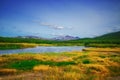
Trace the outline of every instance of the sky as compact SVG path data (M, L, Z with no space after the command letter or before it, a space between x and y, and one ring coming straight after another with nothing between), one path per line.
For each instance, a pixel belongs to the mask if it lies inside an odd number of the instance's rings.
M47 38L53 38L55 37L68 35L72 36L76 36L81 38L88 37L93 37L116 31L120 31L120 0L0 0L0 36L14 37L17 36L37 36Z

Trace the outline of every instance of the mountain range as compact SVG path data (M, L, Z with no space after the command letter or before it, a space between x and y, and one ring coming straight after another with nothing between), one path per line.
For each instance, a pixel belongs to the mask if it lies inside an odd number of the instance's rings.
M71 35L66 35L64 36L59 36L54 38L48 39L51 40L56 40L61 41L64 40L62 41L67 40L74 40L81 39L79 37L69 36ZM34 39L45 39L47 38L43 38L38 36L17 36L17 38L21 38Z
M74 40L81 39L79 37L69 36L71 35L67 35L65 36L61 36L53 38L53 40Z
M12 38L17 38L30 39L44 40L53 40L60 41L73 40L84 40L88 39L86 40L91 39L104 40L112 40L110 39L114 40L112 39L116 40L120 40L120 31L116 32L113 32L109 33L99 36L92 38L81 38L68 35L63 36L59 36L54 38L49 39L40 37L38 36L20 36L14 37ZM8 37L11 38L13 37ZM1 36L1 38L2 38L2 37ZM4 38L5 38L5 37L4 36Z

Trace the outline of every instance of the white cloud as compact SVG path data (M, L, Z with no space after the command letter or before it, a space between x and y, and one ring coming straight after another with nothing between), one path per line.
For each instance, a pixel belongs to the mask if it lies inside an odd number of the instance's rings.
M54 29L57 29L60 30L65 28L62 26L60 26L52 24L44 23L40 23L40 25L50 27Z
M47 23L43 22L41 22L38 20L33 20L33 22L40 24L38 25L49 27L55 29L61 30L66 28L67 29L73 29L73 27L69 26L71 27L66 27L54 24Z
M57 25L53 24L45 23L44 21L44 23L37 20L32 21L36 23L37 23L42 26L46 26L54 29L57 29L60 30L65 28L62 26Z

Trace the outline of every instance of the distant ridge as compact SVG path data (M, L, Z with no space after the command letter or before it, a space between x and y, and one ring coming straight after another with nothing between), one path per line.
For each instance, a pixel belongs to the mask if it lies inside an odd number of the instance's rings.
M116 32L113 32L105 34L101 36L95 37L95 39L119 39L120 41L120 31Z
M69 36L71 35L68 35L64 36L60 36L52 39L55 40L61 41L70 40L74 40L81 39L79 37Z

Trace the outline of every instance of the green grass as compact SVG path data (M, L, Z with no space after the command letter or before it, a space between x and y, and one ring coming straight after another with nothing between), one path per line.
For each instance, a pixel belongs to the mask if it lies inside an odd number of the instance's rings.
M39 63L39 61L37 60L20 60L22 61L17 61L9 64L5 66L9 68L14 68L20 70L29 70L33 68L33 66L40 64Z
M19 49L23 47L21 45L13 44L0 44L0 48L1 50L10 49Z
M92 62L88 59L85 59L81 62L84 64L90 64Z
M28 48L36 47L37 45L38 44L34 44L22 43L0 43L0 50L6 50L11 49L15 49Z
M105 55L101 55L98 57L105 58L107 57Z
M35 66L39 65L43 65L56 66L64 66L71 65L75 65L75 62L72 61L66 62L65 61L63 62L64 61L60 62L46 61L42 61L33 59L31 60L26 60L16 61L12 63L10 63L4 66L4 67L17 69L20 70L30 70Z

